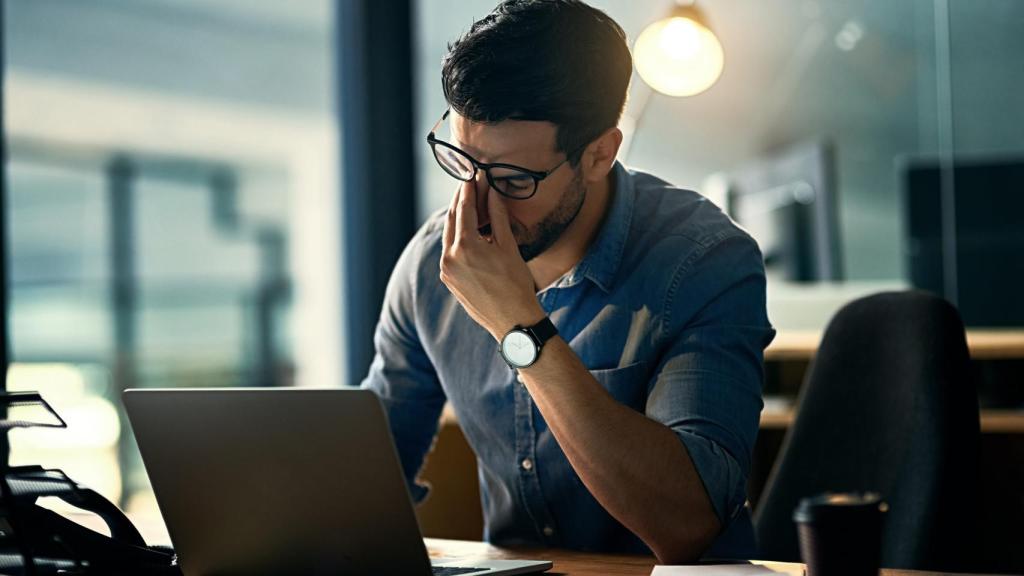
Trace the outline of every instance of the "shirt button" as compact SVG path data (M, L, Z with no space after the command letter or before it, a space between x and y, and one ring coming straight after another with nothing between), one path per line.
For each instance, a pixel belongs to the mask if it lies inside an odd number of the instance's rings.
M524 378L523 378L522 374L518 373L517 372L516 379L520 384L525 384Z
M533 469L533 463L531 459L530 458L526 458L521 462L521 466L524 470L529 471Z
M554 529L550 526L545 525L542 530L543 534L547 537L552 537L554 533Z

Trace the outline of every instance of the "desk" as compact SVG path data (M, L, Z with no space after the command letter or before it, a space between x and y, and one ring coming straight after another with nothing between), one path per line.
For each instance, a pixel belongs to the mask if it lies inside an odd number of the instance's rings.
M483 557L494 559L517 558L524 559L551 560L554 564L554 568L546 574L573 576L649 576L656 561L651 557L595 554L558 550L541 549L511 550L500 548L481 542L433 539L426 539L427 546L432 557L462 558ZM919 576L936 575L941 573L883 569L880 576ZM768 562L757 562L766 566L780 568L801 566L796 564Z

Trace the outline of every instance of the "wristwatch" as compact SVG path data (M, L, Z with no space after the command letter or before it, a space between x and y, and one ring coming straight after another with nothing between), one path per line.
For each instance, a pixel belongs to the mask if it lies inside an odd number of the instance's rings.
M535 363L539 357L542 348L547 341L558 333L556 328L549 318L545 318L533 326L528 327L516 326L503 337L499 345L499 350L506 363L513 369L525 368Z

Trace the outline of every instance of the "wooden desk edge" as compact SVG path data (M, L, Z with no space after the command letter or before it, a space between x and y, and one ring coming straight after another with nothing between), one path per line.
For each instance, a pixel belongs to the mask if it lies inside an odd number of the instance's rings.
M456 559L468 558L545 560L553 562L554 566L551 572L555 574L565 574L569 576L614 575L628 576L637 575L648 576L656 564L655 558L648 556L614 555L598 554L554 549L536 548L515 549L498 547L485 542L450 540L426 538L425 542L432 557L444 557ZM946 573L890 569L882 569L879 573L883 576L938 576ZM753 560L750 562L772 568L781 573L792 572L794 568L803 568L803 564Z

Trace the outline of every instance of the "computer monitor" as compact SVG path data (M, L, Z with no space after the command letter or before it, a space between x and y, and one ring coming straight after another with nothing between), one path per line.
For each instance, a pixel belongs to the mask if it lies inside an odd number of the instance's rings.
M769 276L797 282L841 280L843 276L834 177L834 155L830 145L823 142L810 142L792 146L758 159L726 174L726 211L757 240L765 259L766 270Z
M1024 325L1024 187L1024 158L958 160L952 167L952 211L946 224L943 218L943 170L936 160L909 160L901 163L900 174L903 211L904 255L908 279L913 286L942 296L956 304L966 325L999 327Z

